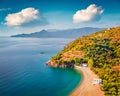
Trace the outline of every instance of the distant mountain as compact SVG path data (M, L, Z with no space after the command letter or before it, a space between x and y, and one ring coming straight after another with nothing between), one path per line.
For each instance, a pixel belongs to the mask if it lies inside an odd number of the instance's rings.
M50 30L42 30L42 31L29 34L20 34L10 36L12 37L26 37L41 38L47 38L49 37L54 38L52 37L57 38L62 38L60 37L65 38L76 38L80 36L87 35L91 33L93 33L104 29L106 28L95 28L89 27L85 27L83 28L74 29L60 30L52 30L54 29Z

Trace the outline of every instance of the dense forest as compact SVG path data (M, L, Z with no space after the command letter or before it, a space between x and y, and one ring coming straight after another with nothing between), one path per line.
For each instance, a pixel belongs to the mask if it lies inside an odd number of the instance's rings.
M80 65L83 63L88 63L88 64L92 71L96 73L102 80L102 88L100 88L104 91L105 95L106 96L120 96L120 27L115 27L117 28L109 28L105 30L100 31L90 35L81 37L71 42L67 45L66 45L64 49L51 59L48 64L49 65L56 67L74 67L74 65Z

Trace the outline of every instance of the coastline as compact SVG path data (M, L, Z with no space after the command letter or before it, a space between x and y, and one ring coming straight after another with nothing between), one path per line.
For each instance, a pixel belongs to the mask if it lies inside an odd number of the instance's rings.
M91 68L85 67L81 67L83 68L76 66L75 65L75 69L82 73L82 77L83 77L81 82L79 83L78 87L74 90L73 91L69 96L104 96L104 92L100 89L100 85L97 84L95 85L92 84L94 78L98 78L98 76L93 73L90 69Z

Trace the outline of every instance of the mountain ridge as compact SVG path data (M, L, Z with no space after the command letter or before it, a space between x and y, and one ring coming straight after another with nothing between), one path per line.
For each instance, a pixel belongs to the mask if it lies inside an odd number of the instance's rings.
M12 37L23 37L26 38L24 37L38 38L49 38L47 37L51 38L49 37L54 38L54 37L57 38L77 38L77 37L85 35L96 32L97 31L99 31L106 28L97 28L89 27L85 27L83 28L78 28L74 29L76 28L72 29L58 30L51 31L54 29L50 30L51 29L47 30L41 30L40 32L36 32L28 34L20 34L10 36Z

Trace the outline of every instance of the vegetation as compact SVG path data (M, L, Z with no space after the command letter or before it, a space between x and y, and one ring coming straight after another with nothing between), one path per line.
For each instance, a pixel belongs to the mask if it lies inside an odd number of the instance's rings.
M82 63L88 63L89 67L101 78L103 82L102 83L102 90L104 90L106 96L120 96L120 59L120 27L115 27L117 28L106 29L108 30L103 30L94 34L93 34L86 36L81 37L74 41L69 43L62 51L52 58L52 61L58 64L64 64L66 65L73 64L73 67L75 64L79 65Z

